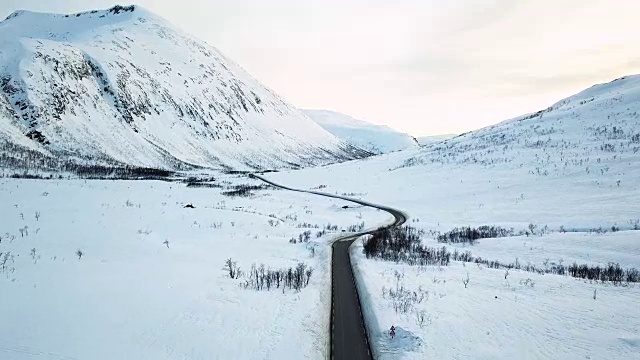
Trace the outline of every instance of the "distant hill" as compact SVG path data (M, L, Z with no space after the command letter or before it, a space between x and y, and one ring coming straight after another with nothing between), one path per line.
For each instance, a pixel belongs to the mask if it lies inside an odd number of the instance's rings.
M418 143L415 138L405 133L399 132L386 126L375 125L334 111L324 110L303 110L309 117L330 133L347 142L355 146L377 154L385 153L417 147Z

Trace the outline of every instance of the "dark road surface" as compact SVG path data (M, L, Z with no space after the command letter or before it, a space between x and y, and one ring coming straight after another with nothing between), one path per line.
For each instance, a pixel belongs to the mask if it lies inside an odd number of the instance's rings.
M386 226L376 229L359 233L346 235L337 239L332 246L332 303L330 324L331 328L331 359L346 360L372 359L371 351L367 334L349 254L349 248L354 241L364 235L371 234L383 229L402 225L407 219L406 215L401 211L383 206L370 203L361 200L325 193L291 188L274 183L253 173L251 176L277 187L292 191L315 194L321 196L336 198L379 209L388 212L394 216L394 222Z

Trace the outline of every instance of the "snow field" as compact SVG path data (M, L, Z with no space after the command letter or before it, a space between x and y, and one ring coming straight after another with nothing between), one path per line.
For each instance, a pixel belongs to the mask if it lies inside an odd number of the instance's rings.
M0 273L0 359L212 359L246 359L287 358L294 354L300 358L319 359L326 358L330 300L330 243L335 231L317 239L313 228L309 244L292 244L288 241L307 229L296 227L303 223L322 225L331 222L341 228L364 221L369 227L388 220L388 214L361 208L341 209L345 202L277 190L257 190L252 198L231 198L220 194L221 188L187 188L184 184L154 181L94 181L72 180L57 181L0 179L0 252L11 255ZM292 290L257 291L239 287L243 279L230 279L223 269L224 261L231 257L244 272L254 263L271 268L294 267L301 261L314 269L308 286L299 292ZM256 182L247 178L221 177L218 181L226 186ZM75 252L80 249L83 254L80 260ZM192 203L195 209L183 208ZM315 257L309 250L314 245Z
M640 291L637 286L623 287L589 282L568 277L552 275L540 275L523 271L511 270L506 280L504 271L455 262L446 267L416 267L365 258L360 244L352 247L352 257L361 295L370 306L365 306L368 325L378 359L515 359L640 359L640 334L636 325L640 322L637 301ZM413 302L406 313L394 311L393 298L387 291L400 288L416 293L421 302ZM391 325L398 327L396 339L391 340L387 332ZM469 281L467 289L463 283L468 275ZM422 313L424 321L420 323L417 316ZM404 296L395 301L402 303Z

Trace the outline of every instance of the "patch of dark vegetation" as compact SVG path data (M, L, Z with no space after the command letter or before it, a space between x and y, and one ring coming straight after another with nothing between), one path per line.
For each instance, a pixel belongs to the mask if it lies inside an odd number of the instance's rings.
M286 289L298 291L308 286L313 270L312 268L303 263L299 263L295 268L291 267L274 270L268 268L263 264L257 267L254 263L248 273L243 272L232 259L226 259L223 269L231 279L242 279L241 287L258 291L263 290L272 290L282 289L283 294Z
M154 168L134 167L113 167L96 165L90 166L82 165L68 164L63 167L63 171L68 177L75 176L85 179L98 180L151 180L174 181L173 176L176 174L172 171ZM65 178L61 172L55 175L51 173L39 172L30 173L26 170L22 172L16 172L7 176L11 178L32 179L61 179Z
M250 178L254 177L252 175L253 171L236 170L230 169L228 169L224 171L225 174L236 175L249 175Z
M309 242L311 238L311 231L309 230L306 231L298 235L298 238L293 237L288 241L293 244L302 243L309 243Z
M65 170L73 173L85 179L101 179L110 180L114 179L123 180L167 180L175 174L173 171L161 169L141 167L132 167L128 166L120 167L112 167L97 165L89 166L84 165L80 166L66 166Z
M62 175L60 175L56 177L55 178L53 174L44 175L40 174L30 174L26 172L25 172L21 174L16 173L9 175L9 178L20 179L44 179L48 180L56 178L59 179L63 179Z
M221 194L226 196L233 197L250 197L256 194L252 191L267 190L274 190L278 189L271 185L265 184L256 185L242 184L238 184L240 185L235 185L227 189L227 191L223 191Z
M379 258L384 260L407 263L411 265L449 265L451 254L445 247L439 249L426 247L421 244L421 238L424 232L410 226L403 226L390 229L382 229L374 234L364 241L364 247L363 251L367 258Z
M545 262L543 267L537 266L530 264L522 265L517 258L514 263L505 263L495 260L489 260L479 257L475 257L468 251L460 252L456 249L452 254L452 260L480 264L482 264L489 268L498 269L513 269L542 274L551 274L569 276L582 279L605 282L611 282L615 285L622 285L624 282L629 283L635 283L640 282L640 271L634 268L623 269L618 263L610 263L606 266L593 265L583 264L579 265L575 262L571 265L567 266L560 264Z
M199 182L195 181L197 182L187 182L186 186L192 188L223 188L223 186L219 184L215 183L207 182Z
M640 282L640 273L636 268L626 269L621 268L619 264L610 263L606 266L601 267L597 265L596 266L583 264L579 266L575 261L572 265L568 266L566 270L570 276L585 279L605 282L606 281L610 281L618 285L624 282L631 283L635 283Z
M213 177L199 177L191 176L183 180L187 187L194 188L223 188L223 186L215 182L217 180Z
M115 14L119 14L122 12L133 12L135 9L135 5L123 6L119 5L115 5L115 6L109 9L108 11L111 13Z
M583 264L579 265L575 262L568 266L562 264L544 262L544 267L537 266L530 264L522 265L517 258L514 263L507 263L495 260L490 260L472 256L470 251L459 252L457 248L451 254L446 247L438 248L425 247L420 243L424 232L409 226L403 226L390 229L381 229L368 238L363 240L363 252L367 258L379 258L383 260L406 263L410 265L433 265L444 266L449 265L451 260L478 264L494 269L513 269L542 274L555 274L593 281L609 282L618 285L640 282L640 271L635 268L624 268L616 263L610 263L606 266ZM497 226L485 233L494 235L501 232Z
M348 226L346 230L350 232L361 232L363 231L365 227L365 223L363 222L361 222L361 223Z
M49 144L49 142L43 134L39 131L35 130L32 130L25 134L30 139L35 140L41 144L45 145Z
M508 237L518 235L513 228L508 229L497 226L482 225L477 228L466 227L454 228L453 230L437 236L437 241L441 243L465 243L474 244L478 239Z

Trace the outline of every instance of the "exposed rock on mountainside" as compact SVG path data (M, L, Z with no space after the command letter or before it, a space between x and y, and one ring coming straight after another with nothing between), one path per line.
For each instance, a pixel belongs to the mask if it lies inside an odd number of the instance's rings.
M73 168L79 165L125 165L139 167L173 169L198 167L249 168L293 167L322 164L366 156L367 152L349 145L328 133L301 112L261 84L214 48L175 29L165 20L137 6L117 6L108 10L62 15L18 11L0 23L0 168L38 167L52 170Z

